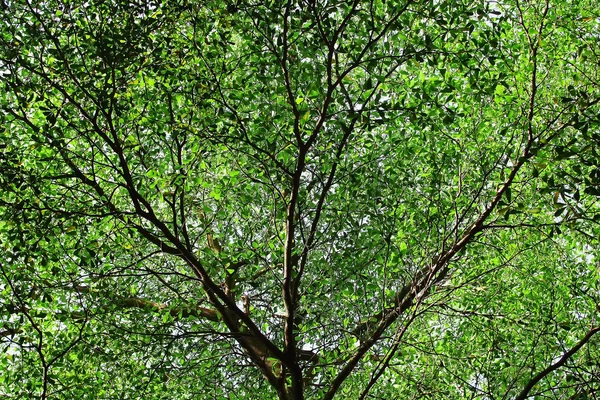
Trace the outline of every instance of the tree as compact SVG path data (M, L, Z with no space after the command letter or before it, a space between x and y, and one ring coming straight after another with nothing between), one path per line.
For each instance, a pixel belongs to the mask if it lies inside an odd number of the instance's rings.
M600 175L599 6L595 1L282 1L257 2L113 1L68 2L19 0L2 2L0 61L1 179L0 209L1 395L7 398L121 399L228 398L330 399L335 398L513 398L592 399L600 392L597 316L600 302L598 259Z

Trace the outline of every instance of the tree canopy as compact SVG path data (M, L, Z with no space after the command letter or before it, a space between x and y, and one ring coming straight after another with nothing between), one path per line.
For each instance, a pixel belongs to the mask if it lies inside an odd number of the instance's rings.
M447 399L593 399L600 395L600 226L600 5L594 0L419 0L120 1L3 0L0 11L0 397L18 399Z

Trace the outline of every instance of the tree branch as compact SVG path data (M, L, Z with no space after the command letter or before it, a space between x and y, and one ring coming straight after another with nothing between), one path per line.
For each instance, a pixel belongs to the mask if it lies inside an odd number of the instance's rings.
M574 346L568 351L555 363L549 366L530 379L530 380L519 394L514 400L524 400L529 397L529 393L538 382L548 375L562 366L588 342L596 333L600 332L600 326L599 326L592 329Z

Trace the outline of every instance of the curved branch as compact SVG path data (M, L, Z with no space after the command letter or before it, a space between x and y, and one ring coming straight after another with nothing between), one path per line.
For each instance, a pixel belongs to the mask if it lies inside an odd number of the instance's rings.
M537 383L548 375L562 366L575 354L597 333L600 332L600 326L593 328L573 347L568 351L555 363L549 366L530 379L529 381L519 395L515 397L515 400L524 400L529 397L529 393Z

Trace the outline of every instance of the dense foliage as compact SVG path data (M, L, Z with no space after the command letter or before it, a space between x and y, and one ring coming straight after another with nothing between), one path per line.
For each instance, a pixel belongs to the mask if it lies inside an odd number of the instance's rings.
M600 6L595 0L263 1L63 1L3 0L0 13L0 397L54 399L413 399L593 399L600 394L600 270L600 205Z

